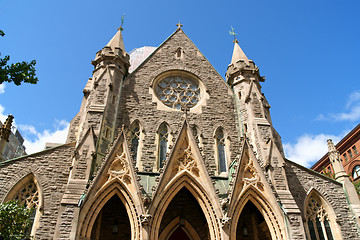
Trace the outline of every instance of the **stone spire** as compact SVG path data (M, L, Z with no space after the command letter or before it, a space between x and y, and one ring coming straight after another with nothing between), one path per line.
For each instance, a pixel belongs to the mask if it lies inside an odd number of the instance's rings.
M244 52L241 48L238 43L238 39L234 38L234 47L231 62L228 67L227 69L226 76L227 82L231 85L233 84L235 79L246 72L250 72L255 75L256 75L256 79L258 79L258 81L264 81L264 79L260 76L258 67L257 67L253 61L248 59L248 58Z
M241 48L238 43L238 41L236 38L234 41L234 48L232 57L231 64L236 64L236 62L243 60L248 66L249 64L249 60L246 55Z
M124 53L125 51L125 49L122 34L122 27L121 27L117 29L119 30L118 31L109 42L106 46L106 47L110 47L114 50L116 48L120 48Z

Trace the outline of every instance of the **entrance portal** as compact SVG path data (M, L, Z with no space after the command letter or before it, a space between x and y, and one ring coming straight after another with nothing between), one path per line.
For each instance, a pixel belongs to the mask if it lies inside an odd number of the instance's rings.
M183 187L175 196L170 203L167 208L163 216L160 227L159 235L160 239L173 240L181 239L182 240L191 240L198 239L205 240L209 239L209 231L207 221L203 212L198 202L192 194L187 188Z
M239 219L236 231L236 240L271 240L271 235L268 227L263 216L254 204L249 200L244 207L239 218Z
M104 206L98 215L96 220L93 226L91 236L91 240L98 240L102 239L113 240L118 239L127 240L131 240L131 228L129 218L126 210L124 205L118 196L115 194Z

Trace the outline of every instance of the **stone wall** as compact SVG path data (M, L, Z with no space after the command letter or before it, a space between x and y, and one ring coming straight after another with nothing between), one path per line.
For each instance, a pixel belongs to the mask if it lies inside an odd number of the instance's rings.
M305 211L304 206L307 195L308 192L313 188L321 194L333 209L335 212L337 224L341 229L343 239L360 239L360 235L357 230L357 226L354 220L354 216L350 209L344 192L342 186L342 184L312 171L295 163L286 160L286 172L290 190L304 218Z
M43 204L40 210L41 211L40 222L36 234L35 239L52 239L54 235L57 218L60 207L60 203L68 180L69 172L69 168L72 162L72 156L75 149L71 144L67 144L31 155L8 161L0 164L0 201L2 202L11 189L22 179L27 175L32 173L35 177L40 187L40 196L43 200Z

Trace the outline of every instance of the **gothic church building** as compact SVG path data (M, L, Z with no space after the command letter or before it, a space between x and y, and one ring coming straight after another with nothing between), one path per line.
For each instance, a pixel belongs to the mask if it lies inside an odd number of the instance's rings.
M337 151L329 140L329 156L336 173L336 180L328 178L290 161L285 158L280 137L273 127L270 115L270 105L261 90L261 84L265 81L254 62L247 57L235 40L233 55L224 80L179 26L175 32L167 39L143 62L133 72L129 73L129 54L125 51L121 29L117 32L107 45L97 53L93 62L94 70L83 91L84 95L79 112L71 122L66 144L29 155L0 163L0 202L17 199L33 210L31 233L35 239L63 239L92 240L104 239L161 240L266 240L299 239L323 240L360 239L359 224L360 204L354 188L343 169Z

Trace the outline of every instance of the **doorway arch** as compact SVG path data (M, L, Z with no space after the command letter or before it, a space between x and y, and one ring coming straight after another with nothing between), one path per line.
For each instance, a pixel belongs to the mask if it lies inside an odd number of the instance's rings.
M166 210L164 214L160 225L159 236L159 240L164 240L177 239L181 236L187 236L188 239L191 240L209 239L209 228L204 214L199 204L195 198L189 190L184 186L175 196L171 201Z
M129 217L125 207L118 195L114 194L107 202L103 207L99 213L94 223L91 233L91 240L98 240L102 239L113 240L118 239L127 240L131 240L131 227Z
M281 220L283 220L283 216L279 206L278 206L276 202L269 202L267 198L255 188L250 185L245 191L245 193L238 196L230 208L229 215L233 220L231 223L230 229L233 229L230 233L230 239L234 240L237 239L237 234L238 224L241 219L241 214L249 207L248 202L252 204L264 220L269 231L270 235L270 239L274 239L279 240L284 239L285 235L285 228L284 230L285 223ZM241 229L241 225L239 228Z
M239 218L236 230L236 240L253 240L257 239L266 240L271 240L271 235L269 229L265 220L263 216L254 204L249 200L245 205L239 217Z
M217 213L218 208L213 205L213 199L210 198L207 192L201 184L187 171L183 171L175 178L170 181L165 189L160 192L154 197L153 204L150 208L150 213L154 216L150 230L150 239L158 239L162 233L160 229L162 222L165 213L172 201L181 190L185 189L191 194L193 198L197 203L205 217L208 229L209 239L221 239L220 222Z

